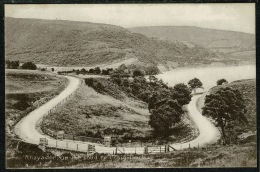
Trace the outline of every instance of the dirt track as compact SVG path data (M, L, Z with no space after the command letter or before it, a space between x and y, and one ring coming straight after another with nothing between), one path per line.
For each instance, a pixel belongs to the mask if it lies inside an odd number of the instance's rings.
M115 153L116 149L115 147L106 147L100 144L96 144L87 142L72 141L66 140L56 140L46 135L39 133L36 128L37 124L42 118L45 115L56 106L63 102L72 94L76 91L81 81L77 78L69 76L65 76L69 81L69 83L65 90L63 91L57 96L45 104L30 113L19 122L15 127L15 133L23 140L29 143L35 144L39 144L40 138L48 138L48 147L57 147L62 149L73 150L77 150L83 152L87 151L88 144L95 145L96 152L103 153ZM196 106L196 102L200 95L195 95L197 96L193 96L192 101L189 103L188 108L189 114L191 118L197 126L200 132L199 136L195 139L191 141L185 143L171 144L171 146L177 150L190 147L197 147L199 143L200 147L216 142L220 135L218 129L206 118L201 115ZM129 148L119 148L122 152L127 153L131 153L144 154L144 147L131 147Z

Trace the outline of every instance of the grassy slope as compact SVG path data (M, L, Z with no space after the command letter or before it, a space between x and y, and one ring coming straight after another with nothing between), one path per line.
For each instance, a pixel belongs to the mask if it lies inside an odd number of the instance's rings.
M6 138L6 153L7 167L13 167L17 166L21 167L25 167L25 163L22 163L23 161L30 164L31 163L24 159L24 155L50 155L43 152L36 146L16 140L16 137L13 131L13 128L16 123L31 111L36 108L36 102L40 102L39 105L46 102L59 93L66 87L67 81L65 78L57 77L39 71L13 70L6 70L5 82L6 96L5 104ZM17 158L21 160L19 164L17 161Z
M128 133L133 133L132 137L137 139L151 136L151 128L148 124L149 118L149 114L147 104L136 99L128 96L115 84L105 78L95 78L95 80L102 84L106 88L102 92L98 93L92 88L83 85L78 92L76 98L70 101L63 107L58 109L56 113L51 114L44 119L42 126L56 131L64 129L65 133L84 136L91 136L99 130L103 131L109 128L113 128L120 134L124 135ZM194 124L190 122L190 121L186 113L180 124L176 126L174 136L172 137L172 141L182 141L198 136Z
M42 103L50 99L54 96L58 94L59 92L65 88L67 80L65 78L57 77L50 75L37 71L33 71L11 70L6 70L6 79L5 83L6 93L6 101L5 105L6 109L6 126L8 133L12 131L13 125L20 120L23 116L27 114L35 108L36 108L36 101L42 100Z
M213 51L226 53L230 56L236 57L240 54L244 55L239 58L242 60L249 60L254 61L255 57L255 35L246 33L230 31L219 30L185 26L154 26L150 27L142 27L130 28L131 31L135 33L140 33L150 37L157 37L163 40L168 40L172 41L177 40L186 42L187 44L194 43L210 49Z
M243 132L256 131L256 80L254 79L250 79L246 80L240 80L232 82L226 85L236 89L237 89L242 93L244 101L245 101L246 105L247 112L245 114L249 122L248 126L238 126L242 131ZM206 96L202 96L199 100L198 103L198 107L200 111L203 106L204 102L204 97ZM214 92L223 86L216 86L211 89L210 92Z
M191 48L179 42L174 42L170 43L166 41L161 41L152 39L140 34L131 33L130 31L121 27L110 25L82 22L45 20L33 19L22 19L6 18L5 23L6 33L5 31L6 59L15 60L20 60L21 62L30 61L37 63L47 64L61 66L77 66L92 65L117 61L121 61L124 59L137 59L145 64L150 63L165 63L165 61L171 61L179 63L181 65L192 65L196 63L199 64L214 62L213 58L218 58L215 54L199 46Z

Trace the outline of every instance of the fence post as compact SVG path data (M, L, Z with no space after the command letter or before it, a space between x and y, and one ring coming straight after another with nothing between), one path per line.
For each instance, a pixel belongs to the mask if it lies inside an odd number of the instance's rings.
M148 146L145 146L144 149L144 154L147 154L148 152Z
M189 150L190 148L190 142L189 144Z
M115 154L117 155L117 148L116 146Z
M77 151L78 149L78 143L77 145Z

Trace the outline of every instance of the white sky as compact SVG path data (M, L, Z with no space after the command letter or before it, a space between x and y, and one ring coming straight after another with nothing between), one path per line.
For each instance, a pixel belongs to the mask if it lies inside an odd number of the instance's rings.
M255 3L238 3L222 4L216 3L218 4L105 4L64 4L28 5L5 5L5 15L9 17L22 18L56 19L62 20L83 21L98 23L103 23L117 25L127 28L131 27L146 26L196 26L200 27L244 32L249 33L255 33Z

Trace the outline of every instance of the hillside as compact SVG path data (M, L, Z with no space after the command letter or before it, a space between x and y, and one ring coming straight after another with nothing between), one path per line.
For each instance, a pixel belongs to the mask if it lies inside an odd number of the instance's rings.
M237 134L242 138L247 138L246 142L256 141L256 115L257 115L256 110L256 80L254 79L244 79L246 80L241 80L235 81L225 85L239 90L242 94L246 107L246 111L245 115L248 121L248 125L244 125L240 123L237 124L235 128ZM204 105L204 96L201 97L197 103L199 110L202 111L202 109L201 109ZM210 93L213 93L225 86L216 86L209 90Z
M172 67L181 66L207 64L214 62L222 62L228 64L235 60L224 60L212 52L202 47L197 45L190 47L183 43L177 41L173 42L166 41L149 38L141 34L132 33L128 30L124 28L112 25L83 22L30 19L25 19L5 18L5 47L6 59L13 60L20 60L21 62L30 61L40 64L45 64L59 66L85 66L116 62L131 59L134 63L143 65L150 64L167 64Z
M150 27L138 27L128 29L135 33L140 33L145 35L149 37L156 37L162 40L175 41L181 41L191 47L195 44L208 48L214 52L223 53L229 58L238 58L242 60L246 60L253 61L255 60L255 35L246 33L230 31L219 30L202 28L197 27L183 26L152 26Z

